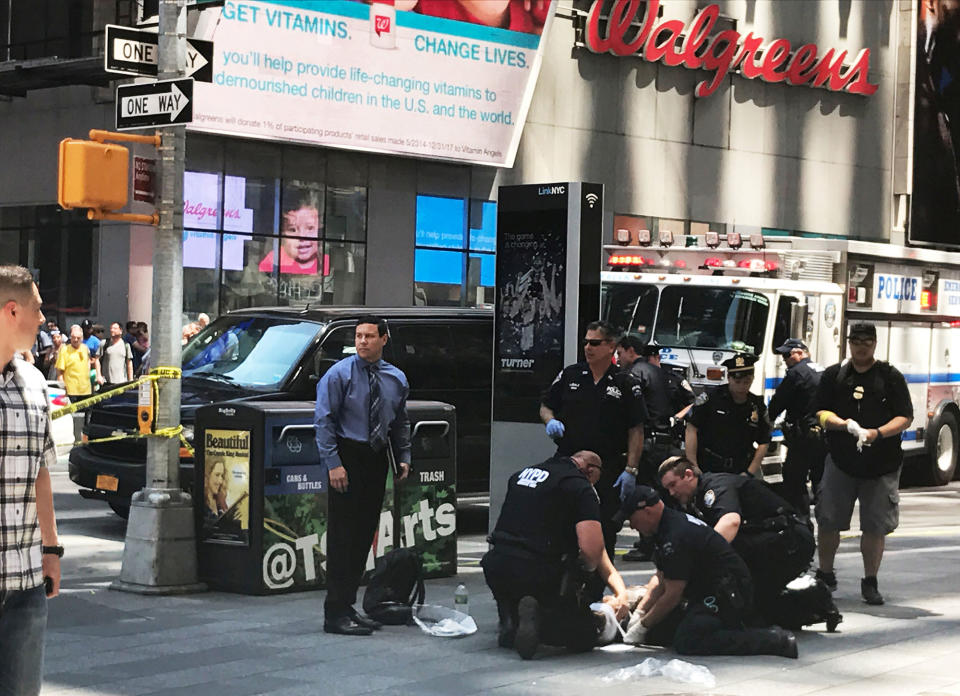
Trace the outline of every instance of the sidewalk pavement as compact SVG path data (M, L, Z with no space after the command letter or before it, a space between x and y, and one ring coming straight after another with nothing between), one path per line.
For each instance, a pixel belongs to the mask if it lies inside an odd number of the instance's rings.
M388 627L370 637L333 636L322 633L322 592L253 597L213 592L177 597L148 597L107 590L101 582L73 584L49 608L44 695L104 696L146 694L168 696L194 694L201 696L387 694L623 694L710 693L730 695L785 694L960 695L960 598L957 593L957 554L960 549L960 531L955 527L927 527L899 538L885 557L880 586L889 603L870 608L859 599L860 558L855 539L843 540L837 566L840 585L836 598L844 617L839 633L827 634L822 624L799 634L800 660L771 657L685 658L710 669L718 683L714 689L683 685L660 676L623 683L606 683L602 677L652 656L668 659L679 657L670 651L649 649L569 655L559 650L545 650L533 661L521 661L514 652L496 648L496 609L476 563L486 546L479 535L460 541L461 563L458 577L427 581L427 602L452 606L456 583L465 582L479 633L460 639L430 637L415 627ZM650 564L617 562L629 583L641 583L650 575ZM633 540L624 535L622 549Z

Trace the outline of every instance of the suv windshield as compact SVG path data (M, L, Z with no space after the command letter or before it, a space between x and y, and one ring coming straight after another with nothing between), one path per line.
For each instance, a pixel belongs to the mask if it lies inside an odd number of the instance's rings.
M189 342L182 355L183 376L209 379L249 387L266 387L279 385L298 362L300 357L311 343L321 327L317 323L275 318L241 316L220 318Z
M762 294L750 291L719 288L689 287L666 287L662 292L655 333L656 342L665 346L680 346L714 348L758 353L761 348L769 310L769 300Z
M657 302L657 288L652 285L628 284L614 284L603 284L601 302L603 318L612 324L625 334L632 334L638 336L645 342L649 342L653 329L653 323Z

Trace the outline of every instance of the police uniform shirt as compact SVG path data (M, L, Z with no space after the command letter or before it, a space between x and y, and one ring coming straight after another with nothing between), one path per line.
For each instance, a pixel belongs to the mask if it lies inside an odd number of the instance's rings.
M695 504L697 515L713 528L725 514L734 513L740 515L742 521L758 523L775 516L783 510L792 510L787 502L781 498L758 479L730 473L703 473L699 478L696 494Z
M785 377L777 388L769 404L769 418L774 421L782 412L786 411L788 421L796 426L811 427L817 424L813 408L814 402L824 368L804 357L801 361L787 368Z
M698 447L697 460L701 469L710 470L712 456L704 451L706 447L716 456L732 460L738 472L746 470L754 453L753 443L765 444L770 442L771 427L766 408L762 398L752 393L748 393L746 403L736 404L725 386L716 389L704 404L694 406L689 420L698 430Z
M604 464L603 482L612 481L621 473L623 464L621 455L627 450L627 431L634 426L644 424L648 417L641 386L635 379L612 364L596 384L587 362L579 362L562 370L547 391L542 401L565 426L564 436L557 443L556 455L570 455L582 450L594 451L601 456Z
M600 521L599 501L595 490L586 477L569 457L554 457L534 466L527 467L511 476L508 482L506 498L490 541L500 550L508 551L511 546L551 561L559 561L562 554L578 552L579 548L575 527L580 521Z
M691 386L687 380L676 373L673 369L666 365L661 364L660 369L664 374L668 382L671 401L672 415L679 412L694 402L696 397Z
M694 601L715 593L721 579L726 576L749 577L749 573L741 558L721 536L702 521L688 514L665 507L654 540L655 547L654 562L666 579L687 581L683 596Z
M841 379L841 364L832 365L824 371L815 400L814 411L826 410L834 412L842 419L852 418L864 428L878 428L897 416L913 419L913 408L906 381L901 372L888 363L877 361L865 372L859 373L850 365L845 367ZM831 458L840 469L853 477L872 478L896 471L902 462L901 436L883 438L863 447L861 453L856 450L856 439L845 431L828 430L826 436Z
M669 430L670 417L677 411L672 410L671 395L671 388L666 375L659 367L650 363L644 358L640 358L631 365L629 372L640 383L645 403L648 413L648 421L644 424L646 428L661 432L665 432Z

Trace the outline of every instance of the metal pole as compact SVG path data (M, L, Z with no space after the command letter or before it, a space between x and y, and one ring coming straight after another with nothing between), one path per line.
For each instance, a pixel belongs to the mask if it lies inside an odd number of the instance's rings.
M150 438L147 442L146 487L133 496L128 524L120 579L111 585L116 589L146 594L173 594L204 589L198 582L193 508L191 497L181 490L179 479L179 441L174 438ZM160 149L160 223L156 231L153 259L153 287L151 357L151 367L181 367L180 325L182 302L182 251L183 185L185 154L185 127L180 125L163 129ZM182 76L185 52L185 0L159 0L158 79L172 79ZM155 405L157 429L180 425L180 380L163 379L159 383L159 400Z

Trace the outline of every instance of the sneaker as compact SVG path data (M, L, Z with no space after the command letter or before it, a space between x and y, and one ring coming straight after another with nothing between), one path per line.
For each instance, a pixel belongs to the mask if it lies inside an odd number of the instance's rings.
M835 592L837 589L837 579L834 571L824 571L817 569L815 573L815 578L823 582L831 592Z
M539 606L537 600L531 596L525 596L520 601L518 607L518 624L514 640L514 646L522 659L529 660L534 656L539 644Z
M878 589L877 582L877 578L875 577L863 578L861 581L861 594L865 602L870 605L884 605L884 600Z

